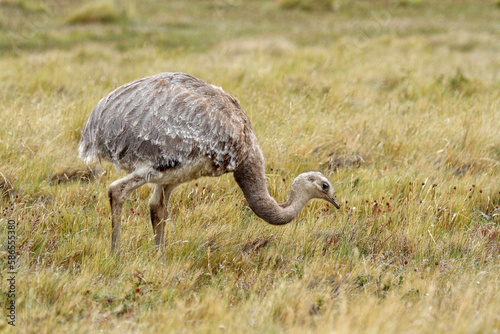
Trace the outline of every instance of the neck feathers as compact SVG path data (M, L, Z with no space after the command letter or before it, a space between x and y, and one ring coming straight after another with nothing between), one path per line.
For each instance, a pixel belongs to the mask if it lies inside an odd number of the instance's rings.
M275 225L281 225L286 224L295 218L308 201L302 198L293 187L287 202L282 204L278 204L275 199L270 196L265 179L264 159L259 147L234 171L234 176L236 181L242 190L251 208L257 216L269 223Z

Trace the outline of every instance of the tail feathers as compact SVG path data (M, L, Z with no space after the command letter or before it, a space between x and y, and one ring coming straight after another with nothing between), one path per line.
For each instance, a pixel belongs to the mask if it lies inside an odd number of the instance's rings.
M79 157L87 163L90 163L95 162L99 160L99 155L97 151L94 147L90 147L84 143L82 142L79 147Z

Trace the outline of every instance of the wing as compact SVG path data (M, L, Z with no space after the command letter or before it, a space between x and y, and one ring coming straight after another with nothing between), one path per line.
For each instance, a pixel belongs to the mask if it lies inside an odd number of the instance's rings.
M154 168L161 171L186 164L201 156L209 157L213 162L214 168L223 172L233 171L246 157L254 135L249 119L240 107L238 100L218 87L213 86L189 75L181 73L163 73L158 75L137 80L121 86L103 98L94 109L84 129L80 146L80 156L85 159L96 157L106 159L126 169L133 169L138 162L151 164Z

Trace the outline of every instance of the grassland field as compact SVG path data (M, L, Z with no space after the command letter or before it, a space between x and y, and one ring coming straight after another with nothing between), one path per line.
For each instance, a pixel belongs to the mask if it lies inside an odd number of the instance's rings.
M442 333L500 333L500 7L498 1L363 0L269 0L111 1L1 0L0 5L0 333ZM294 177L307 170L320 170L333 181L342 208L338 211L326 202L313 201L288 226L270 226L253 214L232 175L201 179L179 187L171 197L164 258L155 253L148 203L151 189L145 186L132 193L124 208L120 258L110 255L111 222L107 189L110 183L125 174L106 163L88 166L78 158L78 145L84 123L98 100L113 89L134 79L167 71L186 72L221 87L237 97L252 123L265 156L268 190L280 203L285 201ZM16 226L15 266L9 264L9 227ZM15 327L10 324L10 301L15 300ZM14 298L9 292L11 272L15 272Z

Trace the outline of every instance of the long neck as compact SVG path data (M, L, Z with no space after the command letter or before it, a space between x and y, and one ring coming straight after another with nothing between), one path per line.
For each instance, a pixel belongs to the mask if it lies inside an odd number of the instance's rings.
M234 175L235 179L242 190L251 208L257 216L269 223L275 225L279 225L286 224L293 220L307 203L307 199L302 197L294 187L292 187L288 201L282 204L278 204L275 199L270 196L265 179L265 173L264 160L260 148L251 153L251 157L244 162L235 170Z

